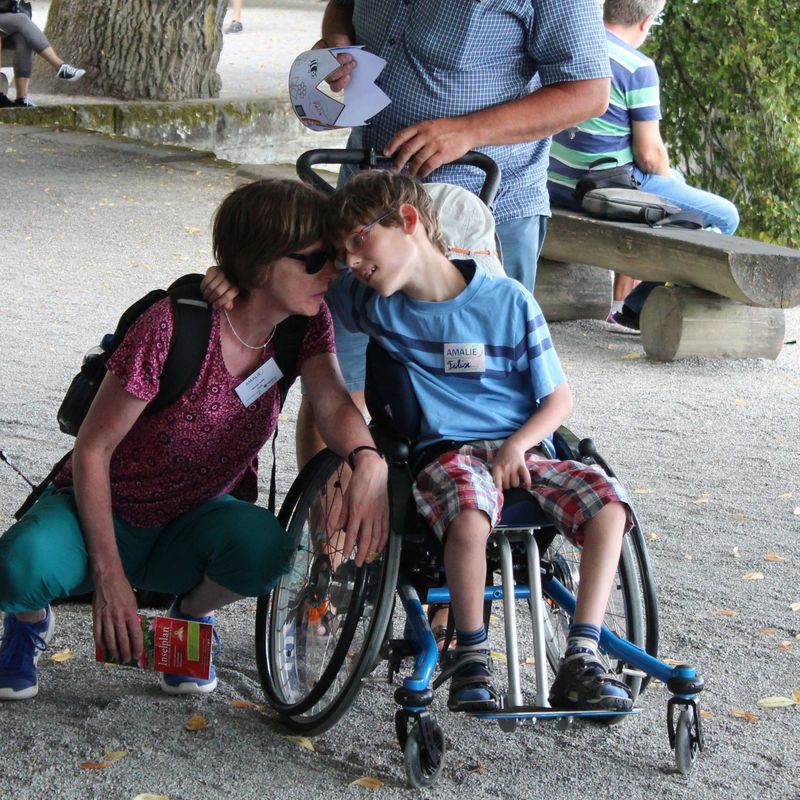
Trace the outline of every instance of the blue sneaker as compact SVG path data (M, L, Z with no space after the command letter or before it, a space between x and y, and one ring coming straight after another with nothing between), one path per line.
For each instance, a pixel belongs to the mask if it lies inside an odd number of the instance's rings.
M2 642L0 642L0 700L20 700L32 698L38 693L37 662L42 652L46 650L54 629L54 620L52 611L48 606L45 617L40 623L26 623L21 621L13 614L5 614Z
M217 679L213 662L210 667L209 678L205 679L166 673L159 673L159 686L165 693L173 695L194 694L206 694L215 690L217 686ZM216 621L214 615L199 617L193 617L178 610L182 598L178 598L167 612L167 617L214 625ZM219 651L219 637L214 629L214 639L217 646L215 652Z

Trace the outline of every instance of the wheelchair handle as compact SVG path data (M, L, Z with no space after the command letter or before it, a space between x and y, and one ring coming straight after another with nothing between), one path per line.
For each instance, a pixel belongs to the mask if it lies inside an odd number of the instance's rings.
M298 176L305 182L331 195L333 188L329 183L312 169L315 165L355 165L363 169L391 166L392 159L371 149L314 149L303 153L298 159L296 165ZM501 178L500 168L492 158L483 153L475 151L470 151L450 164L472 166L484 171L484 181L478 196L488 207L494 202Z

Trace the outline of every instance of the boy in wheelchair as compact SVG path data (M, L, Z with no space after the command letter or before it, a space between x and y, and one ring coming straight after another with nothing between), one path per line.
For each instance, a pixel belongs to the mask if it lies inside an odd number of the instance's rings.
M572 410L571 393L537 302L523 286L512 279L488 275L471 260L448 260L433 205L421 185L407 176L385 171L366 171L356 176L331 197L328 234L337 247L344 273L328 293L327 302L347 327L367 333L407 369L422 414L417 463L422 464L413 489L418 510L444 545L444 561L456 630L456 646L448 702L451 711L480 711L496 709L497 697L491 682L490 648L483 619L487 539L499 519L505 490L521 487L529 490L563 535L581 547L580 590L564 656L548 698L554 707L617 711L628 711L633 705L628 686L608 673L596 654L600 630L619 558L622 539L631 522L624 488L595 465L554 460L550 439Z

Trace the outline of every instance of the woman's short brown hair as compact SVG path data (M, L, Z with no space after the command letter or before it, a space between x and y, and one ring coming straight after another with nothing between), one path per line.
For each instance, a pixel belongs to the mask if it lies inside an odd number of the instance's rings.
M408 175L384 170L365 170L355 175L341 188L334 193L329 202L326 218L326 239L336 242L343 234L361 225L368 224L387 211L393 211L380 224L389 227L400 227L402 223L399 207L406 202L416 208L431 243L442 253L446 253L446 246L437 215L429 196L421 183Z
M215 213L213 223L213 252L216 263L222 270L228 280L244 292L262 285L267 268L277 259L303 248L322 238L327 198L322 193L298 181L286 179L264 179L241 186L226 196Z

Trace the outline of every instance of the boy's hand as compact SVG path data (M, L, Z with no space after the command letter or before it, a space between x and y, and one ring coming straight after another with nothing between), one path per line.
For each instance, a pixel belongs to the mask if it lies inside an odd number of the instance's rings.
M213 305L214 308L232 310L233 306L233 300L239 295L239 289L228 281L221 269L216 266L212 266L207 270L206 274L201 283L201 291L205 300Z
M497 452L492 463L491 471L496 487L499 491L518 487L531 488L531 478L526 463L526 451L521 447L517 445L510 440L506 440Z

